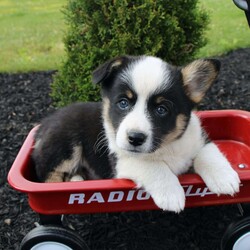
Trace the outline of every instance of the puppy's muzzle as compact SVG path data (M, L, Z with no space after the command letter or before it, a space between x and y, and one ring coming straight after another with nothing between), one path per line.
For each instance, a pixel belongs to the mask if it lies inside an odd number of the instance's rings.
M127 133L128 142L132 145L136 147L139 146L141 146L146 141L147 137L144 133L137 131L131 131Z

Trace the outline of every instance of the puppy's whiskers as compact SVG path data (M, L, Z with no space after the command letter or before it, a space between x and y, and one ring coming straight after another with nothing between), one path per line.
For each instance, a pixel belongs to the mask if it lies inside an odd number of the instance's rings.
M97 152L101 152L103 148L108 146L108 142L104 131L102 131L98 134L97 139L93 147L94 148L94 152L97 153ZM107 148L105 151L106 153Z
M93 147L95 154L99 152L101 153L101 157L102 156L105 154L109 153L108 141L107 136L111 135L111 136L115 134L113 133L108 133L103 130L104 131L102 131L98 134L97 139ZM102 150L105 149L104 151Z
M170 155L170 156L174 154L172 147L167 144L165 144L166 141L164 139L160 138L156 138L156 142L153 146L153 151L157 152L158 148L159 150L159 152L164 152L164 154L166 154Z

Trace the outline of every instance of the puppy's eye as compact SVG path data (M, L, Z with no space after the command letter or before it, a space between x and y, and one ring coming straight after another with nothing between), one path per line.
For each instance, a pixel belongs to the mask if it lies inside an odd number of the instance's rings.
M125 98L121 99L118 103L118 107L122 110L125 110L129 108L129 101Z
M156 112L159 116L164 116L168 114L168 109L163 105L159 105L158 107L157 105Z

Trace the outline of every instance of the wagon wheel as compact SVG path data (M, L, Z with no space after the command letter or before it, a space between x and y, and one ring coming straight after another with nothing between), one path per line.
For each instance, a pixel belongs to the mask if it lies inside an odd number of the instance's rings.
M231 224L226 231L222 239L221 244L221 249L224 250L249 250L250 248L250 217L246 217L246 218L240 220L235 223Z
M86 244L79 235L71 230L67 229L57 226L40 226L35 228L28 233L24 238L21 243L20 250L84 250L89 249Z

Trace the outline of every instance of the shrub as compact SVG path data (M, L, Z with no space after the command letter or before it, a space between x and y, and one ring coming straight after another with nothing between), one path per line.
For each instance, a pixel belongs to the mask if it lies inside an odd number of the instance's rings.
M65 13L69 28L65 38L65 45L67 54L67 58L56 76L52 85L52 98L57 106L62 106L75 101L96 101L100 99L99 88L91 84L91 72L100 64L113 57L126 54L133 55L149 54L157 56L176 65L185 63L193 58L198 49L205 45L206 41L203 34L208 22L208 15L198 7L198 0L146 0L142 1L138 0L131 1L123 0L69 0L68 4L65 9Z

